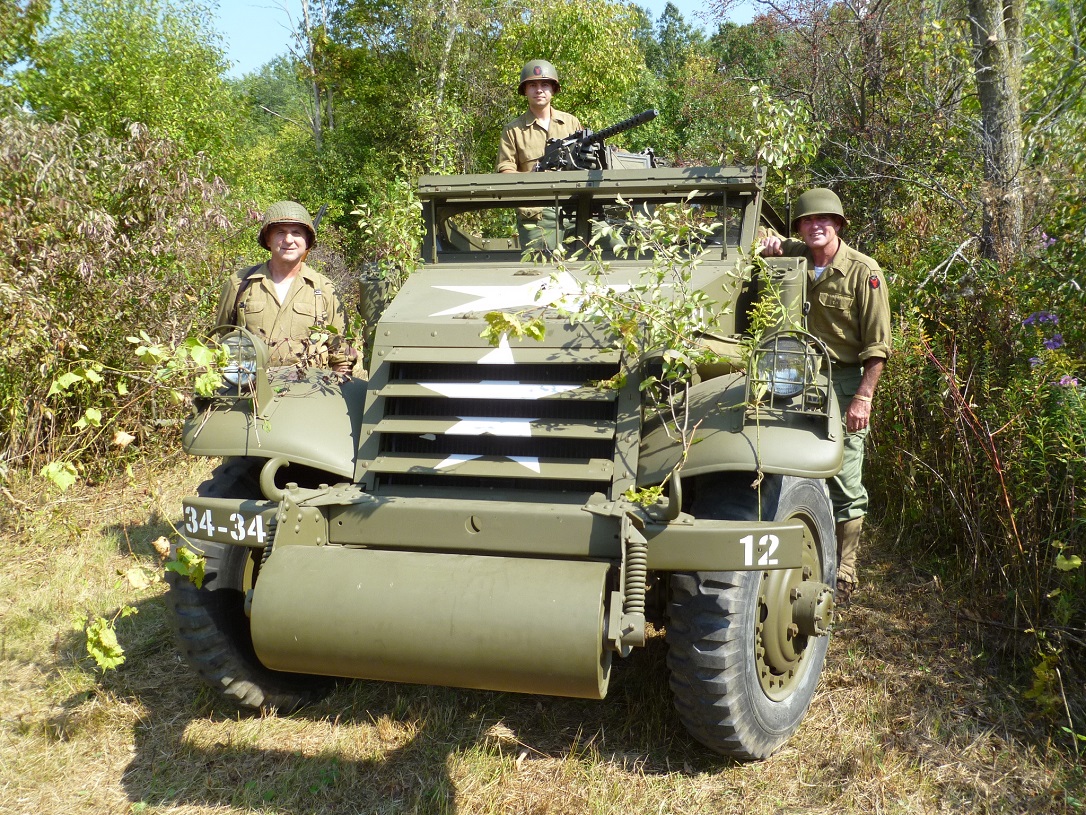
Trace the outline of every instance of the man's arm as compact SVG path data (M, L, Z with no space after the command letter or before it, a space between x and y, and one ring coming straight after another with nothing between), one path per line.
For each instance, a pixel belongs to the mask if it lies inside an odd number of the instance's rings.
M864 361L862 378L855 395L851 400L846 411L846 428L848 432L855 432L869 426L872 407L872 402L877 385L886 362L886 358L872 357Z
M517 157L517 150L513 135L512 128L506 127L500 138L498 155L496 165L496 171L500 173L519 172Z
M215 321L212 327L217 327L221 325L235 325L236 319L234 312L234 308L240 283L236 273L232 273L224 283L220 293Z

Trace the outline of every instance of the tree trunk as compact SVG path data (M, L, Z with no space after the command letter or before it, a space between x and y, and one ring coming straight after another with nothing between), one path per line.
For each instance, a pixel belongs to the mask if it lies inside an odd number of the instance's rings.
M313 39L312 23L309 4L309 0L302 0L303 27L306 49L306 58L311 75L312 106L309 112L310 124L314 140L315 149L319 152L322 146L322 104L315 63L315 49Z
M1023 53L1022 29L1025 0L969 0L970 27L973 50L973 62L981 113L981 143L983 154L985 183L981 243L983 255L1005 267L1017 257L1022 247L1024 226L1023 181L1023 140L1021 114L1021 89Z

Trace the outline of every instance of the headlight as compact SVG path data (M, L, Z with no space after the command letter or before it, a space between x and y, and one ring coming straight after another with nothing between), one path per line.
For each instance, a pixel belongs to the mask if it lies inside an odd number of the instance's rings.
M221 344L230 357L230 361L223 370L224 379L232 385L243 387L252 387L258 365L258 350L251 337L236 332L227 335L222 339Z
M806 382L810 382L813 372L808 370L810 365L808 351L804 344L793 336L775 336L759 347L756 371L757 384L764 385L772 395L780 397L792 397L801 393Z

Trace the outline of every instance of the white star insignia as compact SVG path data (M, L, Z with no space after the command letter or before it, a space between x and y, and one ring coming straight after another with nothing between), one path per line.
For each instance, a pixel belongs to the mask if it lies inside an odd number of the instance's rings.
M448 457L441 462L435 465L434 469L438 470L451 468L463 463L481 458L481 455L463 454L455 454ZM538 457L507 456L506 458L517 463L538 474L541 473L541 466Z
M438 289L465 294L475 298L467 303L435 313L430 316L443 316L473 312L485 313L513 309L526 306L557 306L572 311L579 311L585 288L579 281L567 272L562 272L547 278L534 280L520 285L492 286L433 286ZM628 284L607 287L611 291L621 292L630 289Z

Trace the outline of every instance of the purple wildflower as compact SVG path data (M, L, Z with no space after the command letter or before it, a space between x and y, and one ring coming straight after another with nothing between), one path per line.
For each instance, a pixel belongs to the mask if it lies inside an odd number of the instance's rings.
M1052 247L1057 242L1056 238L1048 236L1046 233L1042 232L1042 246L1047 249Z
M1041 364L1041 359L1038 357L1030 357L1029 362L1031 368L1034 368Z
M1030 326L1036 324L1050 323L1054 324L1058 323L1058 316L1052 312L1044 311L1039 311L1031 314L1021 322L1023 326Z
M1062 334L1058 333L1045 340L1043 344L1049 350L1055 350L1061 348L1064 344Z
M1058 383L1061 387L1078 387L1078 379L1069 375L1063 375L1060 379Z

